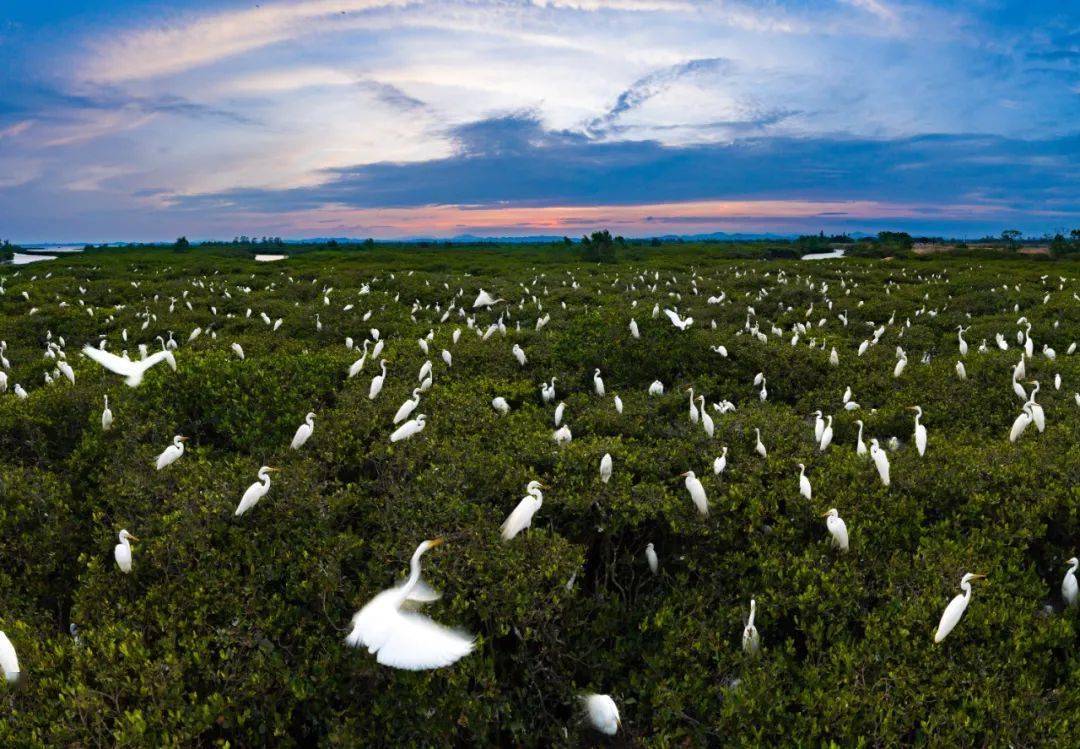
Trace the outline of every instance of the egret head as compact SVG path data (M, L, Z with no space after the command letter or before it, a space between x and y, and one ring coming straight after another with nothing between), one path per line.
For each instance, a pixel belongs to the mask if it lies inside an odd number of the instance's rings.
M832 508L820 516L822 517L839 517L837 508Z
M316 414L313 412L308 412L305 417L306 422L307 421L313 421L315 418Z
M972 573L966 573L961 580L961 584L968 583L975 580L984 579L988 576L984 574Z
M416 556L422 555L422 554L431 549L441 545L445 542L445 539L441 537L436 537L438 538L423 541L417 549Z
M122 529L118 534L119 540L123 543L129 541L137 541L138 539L127 531L126 529Z
M801 463L797 463L797 467L799 467L800 471L805 471L805 466L804 464L800 462Z
M1065 564L1070 565L1075 565L1080 566L1080 561L1077 557L1073 557L1067 560L1066 560Z

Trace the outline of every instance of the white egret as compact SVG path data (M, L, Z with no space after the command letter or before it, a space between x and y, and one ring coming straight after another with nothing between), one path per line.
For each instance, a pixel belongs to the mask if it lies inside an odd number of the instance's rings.
M1062 596L1069 607L1075 607L1078 602L1078 594L1080 594L1080 589L1075 574L1080 564L1078 558L1074 557L1067 560L1066 564L1070 565L1063 579L1061 587Z
M966 380L967 376L966 369L962 361L958 360L956 363L955 369L959 380Z
M843 552L847 552L849 548L849 542L846 524L843 519L839 516L837 509L833 508L821 516L827 518L826 522L827 528L832 537L831 541L832 545Z
M20 677L20 668L16 652L10 640L4 632L0 630L0 667L4 672L5 679L9 683L16 683Z
M971 595L971 581L986 578L983 574L966 573L962 578L960 585L963 592L952 599L942 614L934 639L934 643L940 643L953 629L961 618L969 603Z
M310 412L306 414L305 422L298 427L291 442L291 449L296 450L303 446L311 436L313 432L314 426L315 413Z
M565 412L565 402L560 402L556 407L554 414L554 424L556 427L560 426Z
M600 375L601 370L597 368L594 373L593 378L594 390L597 396L604 397L605 393L605 388L604 383Z
M365 339L363 343L363 352L362 356L351 364L348 371L348 378L353 378L362 370L366 362L368 353L367 351L370 340Z
M819 451L825 451L831 443L833 436L833 431L832 422L833 418L830 414L827 418L827 423L822 433L819 445Z
M1021 412L1014 421L1009 433L1009 441L1015 443L1031 423L1033 419L1031 411L1030 403L1025 403Z
M496 396L491 403L492 407L501 414L505 415L509 412L510 408L509 404L503 396Z
M700 417L702 426L707 435L711 438L714 436L715 426L713 419L708 413L706 409L704 395L698 396L700 407Z
M426 423L426 414L420 414L414 419L407 421L397 428L390 436L390 441L395 442L408 439L424 430Z
M605 453L600 462L600 476L603 483L608 483L612 475L613 467L613 462L610 454Z
M808 478L805 474L805 465L802 463L797 463L800 471L798 482L799 482L799 493L808 500L812 500L812 487Z
M501 526L501 535L504 540L510 540L523 530L530 526L532 518L541 507L543 503L543 494L541 489L546 488L541 482L535 480L528 483L526 490L526 496L522 498L518 504Z
M493 298L489 293L482 289L481 288L473 304L473 309L477 309L489 307L506 300Z
M623 403L621 399L618 395L614 395L613 398L614 403L617 413L622 414L623 412Z
M132 569L132 554L130 540L139 540L125 529L118 533L119 542L114 548L114 558L120 570L124 573L130 573Z
M103 431L109 431L112 427L114 420L113 414L108 404L108 396L104 394L104 409L101 415L101 423Z
M881 448L877 439L871 439L870 453L882 483L886 486L890 486L890 465L886 451Z
M240 360L244 360L245 356L244 351L240 344L234 341L231 345L232 350Z
M565 445L572 441L572 433L568 424L564 424L552 434L553 440L559 445Z
M141 383L146 373L149 369L163 361L168 362L172 368L176 370L176 363L173 354L167 350L160 351L140 361L132 361L113 354L102 349L95 348L88 345L83 348L82 353L113 373L123 376L127 385L131 387L136 387Z
M404 583L377 595L352 617L352 629L346 640L347 644L354 647L366 646L380 664L406 670L421 670L448 666L471 652L476 645L473 636L441 626L419 613L402 611L403 606L408 601L422 604L438 597L426 584L421 584L420 575L421 571L420 558L426 551L443 543L441 538L425 541L418 546L410 561L410 575Z
M685 478L685 486L694 504L702 515L708 515L708 502L704 488L701 482L696 476L694 471L688 471L680 474L680 478Z
M605 694L592 694L580 697L585 705L591 725L599 732L608 735L615 735L621 726L621 721L618 709L611 697Z
M825 423L822 411L816 410L811 415L815 416L814 429L814 436L815 442L820 443L825 427ZM844 400L845 404L847 399Z
M177 435L173 438L173 443L162 452L156 459L156 469L161 470L176 461L184 454L185 448L184 443L189 439L185 436Z
M414 388L412 392L411 398L405 400L394 415L392 423L396 424L408 418L418 406L420 402L420 388Z
M662 382L658 380L654 380L651 384L648 389L648 394L652 396L659 396L664 394L664 386Z
M924 456L927 445L927 431L925 426L920 423L920 419L923 413L921 407L916 405L908 408L915 411L914 438L919 455Z
M645 551L646 560L651 571L654 575L658 573L658 557L654 548L654 544L651 542L647 544Z
M694 391L692 386L685 391L689 393L689 419L691 423L696 424L699 420L699 412L695 400Z
M1035 399L1041 387L1039 381L1033 381L1027 384L1034 385L1027 402L1030 407L1032 419L1036 425L1040 433L1045 431L1045 414L1042 406L1035 401Z
M719 475L723 473L726 468L727 462L727 456L728 450L727 446L723 446L721 455L715 459L713 464L714 474Z
M755 428L756 437L756 441L755 450L762 458L767 458L767 452L766 448L761 439L760 428Z
M267 466L262 466L256 474L259 480L250 485L243 495L241 500L234 513L234 517L241 515L256 505L267 493L271 485L269 473L278 469Z
M863 433L864 425L861 420L857 420L858 430L856 448L856 453L861 456L867 454L867 447L863 440Z
M387 361L384 359L380 361L381 373L373 377L370 384L368 398L373 401L379 394L383 388L385 382Z
M442 349L441 356L443 360L448 367L452 366L452 355L450 351L446 349Z
M520 366L525 366L527 362L527 358L525 353L519 344L515 343L512 349L512 353L515 358L519 363Z
M752 656L757 654L760 648L760 637L754 623L756 611L756 601L751 598L749 617L743 631L742 640L742 648L745 653Z

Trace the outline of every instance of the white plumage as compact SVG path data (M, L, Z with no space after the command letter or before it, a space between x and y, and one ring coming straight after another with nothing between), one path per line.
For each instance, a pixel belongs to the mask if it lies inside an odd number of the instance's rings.
M271 485L270 479L268 473L277 469L263 465L257 473L259 480L249 486L243 495L241 500L234 513L235 517L241 515L256 505L267 493Z
M5 678L8 683L13 683L17 682L20 676L20 668L16 652L6 633L0 630L0 667L4 672Z
M404 423L393 432L390 437L391 443L408 439L422 431L426 424L426 417L423 413L415 418Z
M167 350L158 352L140 361L132 361L103 350L88 345L83 348L82 353L108 370L125 377L125 383L131 387L136 387L141 383L146 373L149 369L163 361L168 362L174 371L177 367L173 354Z
M687 471L679 476L685 478L685 486L695 506L702 515L708 515L708 502L704 487L693 471Z
M173 443L162 452L156 459L156 469L161 470L176 461L183 455L185 450L184 445L188 438L186 436L176 435L173 440Z
M618 709L611 697L605 694L592 694L581 697L585 705L591 725L598 731L607 735L615 735L621 726L621 721Z
M305 418L305 423L301 424L296 431L291 443L290 448L296 450L303 446L313 434L315 414L309 411Z
M538 481L533 480L527 485L526 496L522 498L518 504L501 526L501 535L504 540L510 540L523 530L530 526L532 518L541 507L543 503L543 494L540 490L545 487Z
M119 542L114 548L114 558L120 570L124 573L130 573L132 569L132 553L130 543L131 540L139 540L124 529L118 533Z
M961 580L960 586L963 592L952 599L942 614L934 639L934 643L940 643L952 631L963 615L970 601L971 593L971 580L986 578L980 574L966 573Z

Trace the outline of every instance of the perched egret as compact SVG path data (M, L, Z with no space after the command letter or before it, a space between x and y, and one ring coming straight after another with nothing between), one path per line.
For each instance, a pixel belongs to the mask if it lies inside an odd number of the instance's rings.
M185 449L184 444L188 439L186 436L176 435L173 440L173 443L162 452L156 459L156 469L161 470L179 459L184 453Z
M412 392L411 398L405 400L394 415L392 423L396 424L408 418L418 406L420 402L420 392L419 388L414 388Z
M1015 443L1023 433L1033 420L1030 403L1025 403L1021 412L1014 421L1009 434L1009 441Z
M601 481L606 484L610 480L613 469L612 457L607 453L605 453L600 462L600 473Z
M621 721L618 709L611 697L605 694L591 694L580 697L585 705L591 725L601 733L612 736L616 734L621 726Z
M877 439L871 439L870 454L879 475L881 481L884 486L890 486L890 465L886 451L881 448Z
M831 443L833 436L833 431L832 422L833 418L830 414L827 418L827 423L822 433L819 445L819 451L825 451Z
M708 515L708 502L704 488L701 482L696 476L694 471L688 471L680 474L680 477L685 478L685 486L694 504L702 515Z
M833 508L821 516L827 518L826 522L827 528L832 537L831 544L843 552L847 552L849 548L849 543L847 527L844 521L839 515L837 509Z
M760 648L760 637L754 623L756 610L756 603L754 599L751 599L749 617L743 631L742 640L742 648L745 653L752 656L757 654Z
M278 469L267 466L262 466L256 474L259 480L250 485L243 495L241 500L234 513L234 516L240 516L253 507L265 496L271 485L269 473Z
M5 679L9 683L16 683L20 677L20 668L16 652L6 633L0 630L0 667L4 672Z
M861 420L857 420L858 430L856 448L856 453L861 456L866 455L868 451L866 445L863 440L863 433L864 425Z
M108 404L108 396L104 394L104 409L101 415L101 423L103 431L109 431L112 427L114 419L113 414Z
M816 443L820 443L825 427L825 423L822 411L816 410L811 415L815 416L814 429L814 439ZM847 402L847 398L845 398L845 403Z
M1075 574L1080 565L1080 561L1075 557L1068 559L1066 564L1070 565L1063 579L1061 589L1063 598L1069 607L1075 607L1078 602L1078 595L1080 592Z
M543 503L543 494L541 489L546 488L541 482L534 480L527 485L526 494L507 518L501 526L501 535L504 540L510 540L523 530L530 526L532 518L541 507Z
M315 413L311 412L306 413L305 422L298 427L292 440L290 445L291 449L296 450L303 446L311 436L313 432L314 426Z
M805 474L805 465L802 463L797 463L800 470L799 479L799 488L800 494L808 500L812 500L812 489L811 484L808 478Z
M414 419L407 421L397 428L390 436L390 441L395 442L408 439L424 430L426 423L426 415L420 414Z
M119 542L114 548L114 558L120 570L124 573L130 573L132 569L132 554L130 541L139 539L130 534L125 528L118 533Z
M727 446L723 446L721 455L715 459L713 464L714 474L719 475L723 473L726 468L727 462L727 456L728 450Z
M761 439L760 429L755 427L756 439L755 451L763 458L767 458L767 452L766 448Z
M927 445L927 431L925 426L920 423L920 419L922 415L922 410L920 406L912 406L908 409L915 411L914 435L914 439L919 455L924 456Z
M473 636L441 626L419 613L402 611L405 602L426 603L438 597L426 584L420 585L420 558L426 551L443 543L441 538L423 541L413 554L410 564L410 575L404 583L379 593L352 617L352 629L346 640L347 644L354 647L366 646L380 664L406 670L422 670L448 666L471 652L476 645Z
M373 377L370 384L368 398L373 401L379 394L383 388L385 382L387 361L384 359L380 361L381 373Z
M963 592L952 599L942 614L934 639L934 643L940 643L953 629L961 618L969 603L971 595L971 581L986 578L983 574L966 573L962 578L960 585Z
M594 390L597 396L604 397L605 393L605 386L600 374L601 370L598 368L594 371L593 380Z
M654 575L658 573L658 558L654 548L654 544L651 542L646 545L645 554L649 568Z
M505 415L509 412L510 408L509 404L503 396L496 396L491 403L492 407L501 414Z

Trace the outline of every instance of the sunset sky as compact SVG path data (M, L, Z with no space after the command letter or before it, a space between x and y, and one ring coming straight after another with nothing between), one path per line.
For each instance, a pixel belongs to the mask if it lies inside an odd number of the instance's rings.
M137 2L133 0L0 1L0 236L19 241L159 240L247 235L382 237L571 234L604 228L629 236L710 232L789 232L895 229L963 237L1015 227L1033 235L1080 226L1080 12L1069 2L898 2L883 0L706 2L698 0L533 0L410 2L363 0Z

